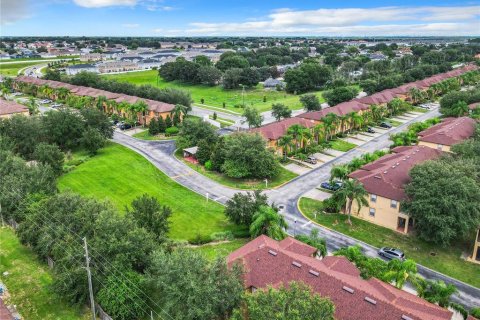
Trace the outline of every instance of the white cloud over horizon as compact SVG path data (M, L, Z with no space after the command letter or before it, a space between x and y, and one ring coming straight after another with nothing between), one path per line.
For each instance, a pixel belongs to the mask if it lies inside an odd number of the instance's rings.
M29 8L28 0L0 0L0 17L1 25L6 25L14 23L16 21L27 18L31 15Z
M87 8L97 8L113 6L133 6L137 4L137 0L73 0L73 2L79 6Z
M478 19L480 12L480 6L448 7L392 7L325 9L311 10L295 10L284 8L275 10L265 19L259 20L252 17L243 22L226 22L216 23L194 22L189 24L190 28L185 30L185 34L224 35L280 35L295 34L347 36L395 35L465 35L480 34L480 23Z

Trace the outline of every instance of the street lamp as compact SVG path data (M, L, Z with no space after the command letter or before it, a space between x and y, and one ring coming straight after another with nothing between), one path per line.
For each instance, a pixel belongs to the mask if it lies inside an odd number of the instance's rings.
M267 190L268 186L268 179L263 180L265 181L265 187Z

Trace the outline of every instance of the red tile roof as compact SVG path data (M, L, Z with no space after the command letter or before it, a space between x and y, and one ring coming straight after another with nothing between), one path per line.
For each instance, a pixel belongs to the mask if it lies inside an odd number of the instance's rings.
M260 134L265 138L269 140L276 140L287 133L288 128L293 125L298 124L308 128L312 127L316 124L313 121L295 117L293 118L288 118L281 121L270 123L261 127L252 129L250 131L255 133L256 132Z
M433 84L449 78L457 76L469 71L475 70L478 68L473 65L467 65L467 66L444 73L439 74L414 82L405 84L396 88L391 89L387 89L359 99L355 99L341 103L332 107L320 110L321 111L308 112L298 115L297 117L319 121L329 113L333 113L339 116L348 114L350 112L356 112L360 110L368 109L369 105L376 104L382 104L387 103L400 95L404 95L408 93L411 88L425 89Z
M0 297L0 319L5 320L13 320L14 318L11 313L10 311L4 303L2 299L2 297Z
M8 115L17 113L21 113L28 112L28 108L24 106L13 101L9 101L1 99L0 100L0 115Z
M473 136L475 130L476 122L474 119L467 117L462 117L458 118L449 118L445 119L440 123L429 128L419 133L419 141L427 142L449 146L450 146L465 140Z
M154 111L159 113L170 112L174 109L175 105L171 104L154 100L139 98L139 97L110 92L90 87L78 86L56 81L39 79L32 77L22 76L16 78L16 81L21 82L30 83L34 84L38 86L47 85L53 88L57 88L62 87L66 88L72 93L79 96L88 96L96 98L100 96L104 96L110 100L114 100L117 102L125 101L129 103L134 103L139 100L142 100L146 102L150 111Z
M425 161L437 158L442 154L442 151L424 146L403 146L394 148L391 154L386 155L371 163L363 166L349 175L350 178L356 179L361 182L368 193L378 195L390 199L400 201L405 199L404 186L410 182L409 170L415 165Z
M283 248L280 243L265 236L260 236L230 254L227 259L230 266L234 263L240 263L244 265L246 272L244 276L245 287L265 288L269 286L277 287L281 285L288 285L291 281L302 282L310 286L313 291L324 297L328 297L335 305L335 318L346 320L398 320L402 319L423 320L446 320L452 318L452 312L440 307L374 278L367 280L361 279L357 268L344 257L328 257L321 260Z

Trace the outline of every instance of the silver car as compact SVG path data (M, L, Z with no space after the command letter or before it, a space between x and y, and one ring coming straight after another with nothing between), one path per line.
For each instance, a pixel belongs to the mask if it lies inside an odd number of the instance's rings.
M387 247L383 247L378 250L378 254L381 256L386 258L390 260L392 259L405 260L405 256L403 252L403 251L400 250L395 248Z

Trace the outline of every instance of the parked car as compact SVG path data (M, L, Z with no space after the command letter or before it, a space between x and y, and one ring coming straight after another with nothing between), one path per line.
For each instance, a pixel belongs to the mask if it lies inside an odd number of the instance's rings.
M423 104L419 105L419 107L425 109L430 110L431 109L430 105L426 104Z
M378 250L378 254L381 256L391 260L392 259L405 260L405 257L404 252L398 249L389 247L383 247Z
M332 183L329 182L331 181L326 181L321 184L321 188L333 191L337 191L339 189L343 186L343 183L339 181L335 181Z
M372 134L377 132L373 129L374 128L368 127L366 131L369 133L373 133Z
M390 123L386 122L382 122L380 125L380 127L389 129L393 127L392 126Z
M126 130L132 128L132 127L131 125L127 123L123 123L120 127L121 130Z
M317 163L317 159L313 156L308 156L306 160L305 160L306 162L311 164L315 164Z
M48 104L52 102L52 101L48 99L44 99L39 102L43 104Z
M57 108L62 106L62 104L56 103L55 103L51 105L51 108Z

